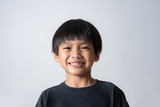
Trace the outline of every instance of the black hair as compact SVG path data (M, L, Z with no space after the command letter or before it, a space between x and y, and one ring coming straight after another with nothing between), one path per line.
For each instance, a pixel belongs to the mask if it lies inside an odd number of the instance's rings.
M57 55L58 55L59 47L61 44L62 43L66 40L72 40L77 39L81 40L82 39L86 41L92 42L93 44L94 50L96 55L101 52L102 48L102 42L101 37L98 31L90 22L80 19L73 19L69 20L65 22L58 28L53 37L52 44L52 52L53 52Z

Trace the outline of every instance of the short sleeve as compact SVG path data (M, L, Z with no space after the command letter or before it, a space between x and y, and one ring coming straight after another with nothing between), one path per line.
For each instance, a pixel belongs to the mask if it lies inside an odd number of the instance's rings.
M44 93L44 91L40 96L35 107L47 107L45 105L46 99Z
M114 107L129 107L129 105L124 94L122 90L117 87L116 87L114 91Z

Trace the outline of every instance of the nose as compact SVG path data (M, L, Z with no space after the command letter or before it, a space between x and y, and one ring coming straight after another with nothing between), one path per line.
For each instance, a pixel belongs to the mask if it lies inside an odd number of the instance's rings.
M73 49L71 55L72 58L79 59L82 57L80 49Z

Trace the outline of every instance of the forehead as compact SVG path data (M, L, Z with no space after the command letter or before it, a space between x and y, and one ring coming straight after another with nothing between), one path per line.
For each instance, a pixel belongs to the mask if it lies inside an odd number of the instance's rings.
M92 42L90 41L86 41L83 39L78 40L80 39L78 39L74 39L76 40L66 40L60 44L62 45L66 45L64 44L68 45L66 44L71 45L77 44L82 45L84 44L91 45L92 45Z

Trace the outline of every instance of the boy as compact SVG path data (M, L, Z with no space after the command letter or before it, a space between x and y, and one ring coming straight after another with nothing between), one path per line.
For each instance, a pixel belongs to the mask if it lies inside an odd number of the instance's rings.
M94 79L91 76L91 70L93 63L99 60L99 56L102 48L102 43L100 35L97 29L90 23L81 19L74 19L66 22L61 25L56 32L53 38L52 45L52 50L54 54L54 57L55 61L59 63L66 72L66 79L64 82L57 86L52 87L44 91L43 92L40 97L36 105L36 107L129 107L124 94L123 93L118 87L111 83Z

